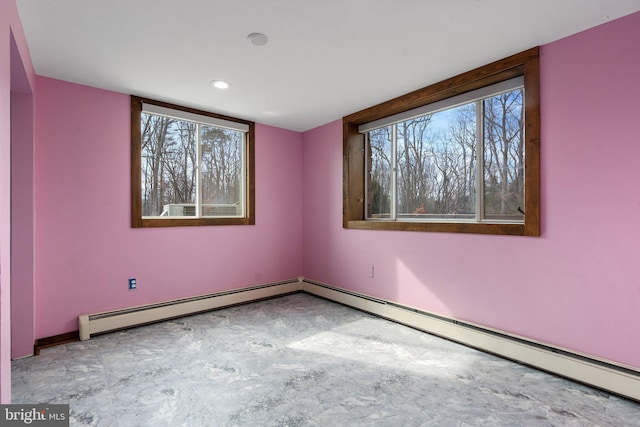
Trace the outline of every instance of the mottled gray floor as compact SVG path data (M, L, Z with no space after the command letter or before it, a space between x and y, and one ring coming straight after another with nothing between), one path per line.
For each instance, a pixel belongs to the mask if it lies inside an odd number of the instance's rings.
M96 337L90 340L46 349L38 356L12 362L13 403L70 403L71 425L132 426L591 426L640 426L640 405L597 390L461 346L379 318L305 294L293 295Z

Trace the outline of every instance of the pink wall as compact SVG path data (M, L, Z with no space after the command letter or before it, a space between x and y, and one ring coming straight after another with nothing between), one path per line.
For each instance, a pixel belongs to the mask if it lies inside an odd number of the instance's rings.
M13 91L11 95L11 166L12 170L11 175L11 293L11 357L15 358L33 354L35 337L34 246L34 146L33 94Z
M256 126L256 226L191 227L160 229L131 229L130 221L130 96L45 78L38 77L36 99L37 127L36 166L36 251L37 337L46 337L78 329L77 315L295 278L302 272L301 197L301 134L261 125ZM128 277L137 277L139 289L130 292L126 286Z
M304 275L308 278L457 318L493 327L585 353L640 367L640 340L635 339L640 318L640 264L637 258L640 246L640 224L633 215L640 207L640 168L636 165L640 154L640 108L637 103L640 98L640 12L542 47L541 53L542 187L542 234L541 238L382 231L343 230L341 226L342 146L340 120L303 134L303 163L305 167L303 194ZM367 264L375 265L375 278L367 278Z
M12 230L11 215L11 181L12 177L11 164L11 150L18 151L24 147L12 144L11 127L16 124L26 125L32 119L33 111L28 107L31 100L28 94L33 86L34 74L28 50L14 0L0 0L0 403L9 403L11 386L10 369L11 345L11 322L12 318L11 295L13 285L11 274L12 261L11 250L11 234ZM31 170L23 171L23 177L33 172L33 164L25 160L21 165ZM16 93L20 93L19 109L12 109L11 105ZM30 225L26 221L16 228L28 234ZM33 296L33 283L21 282L30 288L24 294ZM29 245L32 250L33 241L17 245L22 249L28 250ZM32 188L25 188L25 199L32 193ZM19 142L32 144L33 140L26 139ZM29 313L33 313L33 306L24 309ZM13 215L22 213L19 209L13 211ZM33 128L25 130L32 136Z
M10 258L9 254L10 242L10 153L10 29L9 13L3 13L10 8L9 2L3 0L0 4L0 33L0 403L9 403L11 386L10 373L11 334L10 317Z

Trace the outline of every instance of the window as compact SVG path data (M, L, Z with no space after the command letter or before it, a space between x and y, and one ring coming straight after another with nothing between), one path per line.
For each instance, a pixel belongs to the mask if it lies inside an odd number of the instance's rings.
M524 87L522 77L507 81L438 102L403 114L360 126L359 131L365 134L365 153L368 159L365 175L366 181L366 219L374 219L479 222L490 221L524 223L524 126L523 111ZM408 115L413 118L404 119Z
M255 223L254 204L254 123L219 115L136 97L132 97L132 227L151 227L205 225L243 225Z
M539 236L539 95L538 49L535 48L357 113L344 117L344 211L343 222L345 228L459 232Z

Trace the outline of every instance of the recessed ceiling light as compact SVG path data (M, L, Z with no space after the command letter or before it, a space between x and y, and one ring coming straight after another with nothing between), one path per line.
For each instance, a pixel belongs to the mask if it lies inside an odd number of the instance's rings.
M230 87L230 86L227 82L219 80L214 80L210 82L210 84L211 86L218 89L226 89Z
M268 40L267 36L265 34L254 32L255 33L250 33L247 37L247 38L253 45L258 46L263 46L267 44Z

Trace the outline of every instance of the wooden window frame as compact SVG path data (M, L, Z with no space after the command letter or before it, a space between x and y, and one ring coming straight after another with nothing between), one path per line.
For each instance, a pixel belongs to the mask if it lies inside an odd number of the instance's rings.
M253 122L213 113L131 95L131 228L200 226L239 225L255 225L255 123ZM246 148L245 165L246 177L245 206L245 215L241 217L213 218L212 217L200 218L147 218L142 216L141 159L141 118L143 103L150 104L191 113L244 124L250 126L245 139Z
M540 236L540 115L539 48L536 47L404 95L352 114L343 118L343 228L352 229L442 232L534 236ZM358 126L367 123L510 79L523 75L525 91L525 180L524 223L491 223L431 222L368 220L365 215L365 182L366 168L365 135L358 132Z

